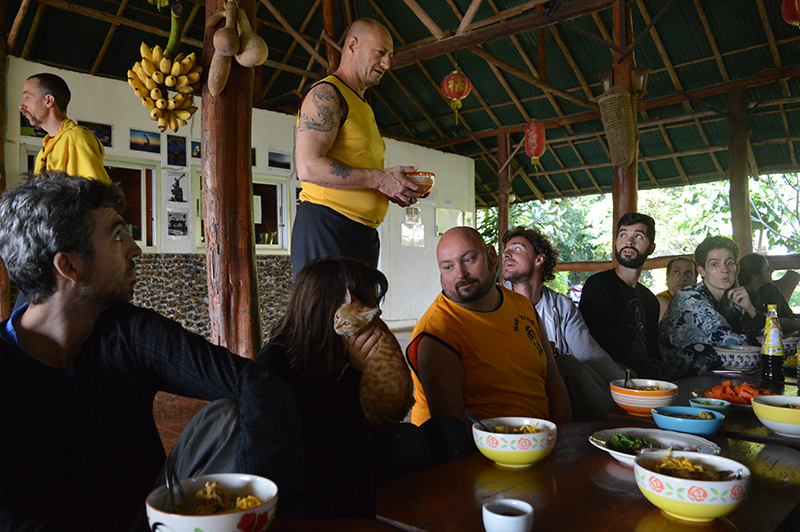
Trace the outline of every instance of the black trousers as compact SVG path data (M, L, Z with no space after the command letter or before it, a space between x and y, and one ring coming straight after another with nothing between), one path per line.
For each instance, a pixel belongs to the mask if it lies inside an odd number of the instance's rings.
M354 221L328 207L304 201L298 207L292 233L291 254L293 273L295 278L306 263L318 257L346 257L360 260L377 268L380 245L377 230Z

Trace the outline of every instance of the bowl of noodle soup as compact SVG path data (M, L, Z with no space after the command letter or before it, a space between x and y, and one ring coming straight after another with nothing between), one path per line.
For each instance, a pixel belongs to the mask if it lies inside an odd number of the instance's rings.
M180 481L190 505L188 511L167 512L166 507L166 486L161 486L153 491L146 499L146 510L149 528L155 532L262 532L267 529L274 519L277 502L278 489L276 484L268 479L254 475L230 473L221 473L188 478Z
M476 423L472 427L473 437L478 450L485 456L500 466L512 468L522 468L530 466L547 456L552 450L555 444L557 432L556 425L550 421L536 418L516 417L500 417L482 420L483 425L491 431L482 430Z
M747 467L733 460L724 457L685 451L656 450L644 453L636 457L634 461L635 480L640 490L649 501L665 513L678 519L697 522L708 522L728 514L737 508L746 496L750 485L751 473Z

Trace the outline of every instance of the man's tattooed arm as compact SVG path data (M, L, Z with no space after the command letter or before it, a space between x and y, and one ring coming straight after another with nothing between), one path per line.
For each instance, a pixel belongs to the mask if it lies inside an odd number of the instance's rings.
M327 84L321 84L314 88L311 94L311 104L318 118L312 117L305 113L301 112L299 116L298 132L302 132L308 130L312 130L324 132L330 132L337 128L341 125L341 119L346 113L346 103L342 101L338 92L335 88Z
M343 179L347 179L350 175L352 168L348 166L337 161L334 161L330 167L330 172L332 175L341 177Z

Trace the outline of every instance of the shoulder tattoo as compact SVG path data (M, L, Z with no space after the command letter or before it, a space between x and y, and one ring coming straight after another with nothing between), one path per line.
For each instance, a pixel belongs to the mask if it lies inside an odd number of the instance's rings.
M314 118L301 111L298 124L298 132L309 130L325 132L330 132L339 127L342 121L342 117L346 115L347 111L347 106L336 89L331 84L323 83L314 88L309 95L311 99L309 103L313 108L318 118Z

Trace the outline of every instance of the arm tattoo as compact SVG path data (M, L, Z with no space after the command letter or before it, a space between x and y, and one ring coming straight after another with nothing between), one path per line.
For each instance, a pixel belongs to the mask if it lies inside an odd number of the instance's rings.
M351 167L336 161L334 161L330 167L330 172L332 175L341 177L343 180L348 178L350 175Z
M301 112L299 116L298 132L309 130L314 130L324 132L330 132L341 125L341 117L343 112L346 112L346 105L341 99L335 88L324 83L314 88L311 94L311 104L316 110L319 120L311 117Z

